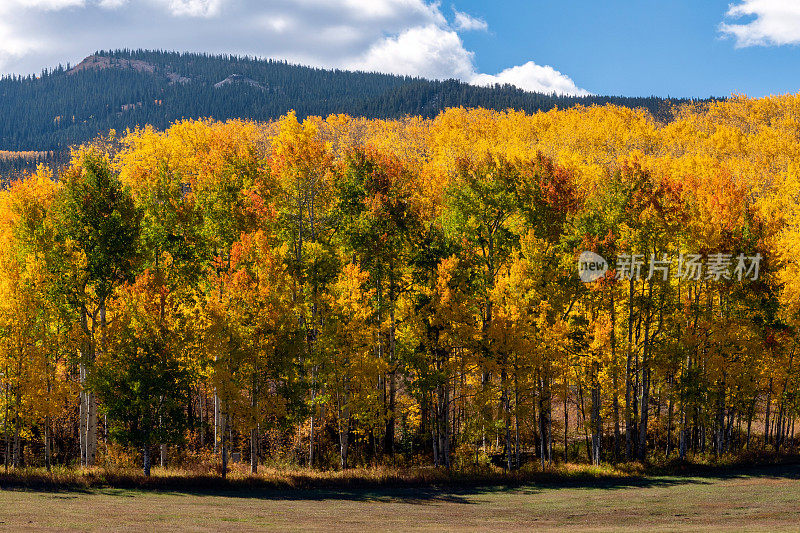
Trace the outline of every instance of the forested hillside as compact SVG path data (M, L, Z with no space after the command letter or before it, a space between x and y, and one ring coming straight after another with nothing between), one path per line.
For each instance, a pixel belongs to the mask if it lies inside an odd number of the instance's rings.
M276 118L294 109L299 117L340 113L375 118L396 118L408 115L432 117L447 107L464 106L504 110L510 108L530 112L568 106L611 103L632 107L643 107L659 116L669 116L672 101L655 98L632 98L593 96L578 98L529 93L510 86L488 88L472 86L458 81L432 81L382 74L318 69L288 64L284 62L240 57L167 52L119 51L98 51L76 66L60 66L35 77L5 77L0 80L0 150L59 150L88 140L110 129L121 131L146 123L162 129L178 119L209 117L217 119L242 118L262 121Z
M757 99L743 98L681 108L671 123L658 122L645 110L592 106L538 113L452 108L432 119L371 120L338 115L300 121L293 113L273 122L190 120L105 138L78 149L56 183L46 167L0 192L0 422L6 465L97 464L178 464L225 470L229 457L249 461L254 471L264 461L341 468L385 462L464 468L493 462L508 469L560 461L664 460L796 451L796 422L800 413L798 339L800 320L800 184L798 177L800 95ZM602 257L591 281L581 281L578 262L587 251Z

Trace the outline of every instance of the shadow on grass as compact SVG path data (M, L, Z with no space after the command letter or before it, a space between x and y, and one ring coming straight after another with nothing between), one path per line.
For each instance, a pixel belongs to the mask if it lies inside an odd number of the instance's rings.
M56 498L66 499L95 494L125 498L147 493L178 496L244 498L259 500L305 500L312 501L339 500L373 502L395 502L417 504L440 502L471 504L480 496L509 492L533 496L546 492L564 489L602 490L607 491L640 488L660 488L677 486L710 484L726 480L760 478L800 480L800 463L752 466L713 466L681 465L646 475L614 475L588 472L570 473L557 472L463 473L430 469L383 475L378 478L356 474L346 477L329 477L287 473L278 478L246 477L223 480L213 475L159 476L148 478L128 473L98 471L84 473L74 472L72 477L22 472L0 473L0 489L42 492Z

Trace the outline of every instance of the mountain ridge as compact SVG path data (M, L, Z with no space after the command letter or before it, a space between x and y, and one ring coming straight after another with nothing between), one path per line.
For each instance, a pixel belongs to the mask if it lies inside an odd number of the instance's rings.
M291 64L284 61L239 56L140 50L95 51L77 65L45 69L40 76L7 76L0 78L0 150L19 151L59 151L88 140L111 129L122 131L146 124L162 129L182 118L212 117L221 120L236 118L259 120L274 119L293 109L299 117L343 113L371 118L396 118L408 115L434 116L447 107L482 107L499 110L511 108L531 112L574 106L612 103L629 107L644 107L658 118L669 120L672 107L690 100L652 97L643 98L604 96L571 97L527 92L510 85L479 87L455 80L430 80L408 76L318 68Z

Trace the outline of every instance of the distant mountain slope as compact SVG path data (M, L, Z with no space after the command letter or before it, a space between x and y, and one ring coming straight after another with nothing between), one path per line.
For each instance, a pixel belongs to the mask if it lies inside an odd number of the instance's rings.
M497 109L515 108L531 112L579 104L602 104L611 102L630 107L645 107L658 116L668 116L670 105L681 101L657 98L591 97L563 97L525 92L512 86L478 87L452 80L436 81L393 75L320 69L294 65L284 62L243 57L152 51L99 51L72 68L60 66L35 77L5 77L0 79L0 150L58 150L92 138L101 132L147 124L162 128L181 118L213 117L217 119L244 118L263 120L275 118L294 108L299 116L341 113L371 117L392 118L409 114L429 117L450 106L483 107Z

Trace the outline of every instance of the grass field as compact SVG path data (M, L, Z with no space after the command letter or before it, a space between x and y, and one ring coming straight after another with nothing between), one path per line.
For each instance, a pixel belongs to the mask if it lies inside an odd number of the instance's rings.
M471 531L566 530L614 531L621 530L800 530L800 466L773 466L738 470L730 474L699 477L667 476L596 480L562 480L512 488L492 487L462 489L412 488L285 490L212 490L150 491L104 488L51 490L7 489L0 491L0 529L19 531L106 531L249 531L272 530L289 531L312 530L345 531Z

